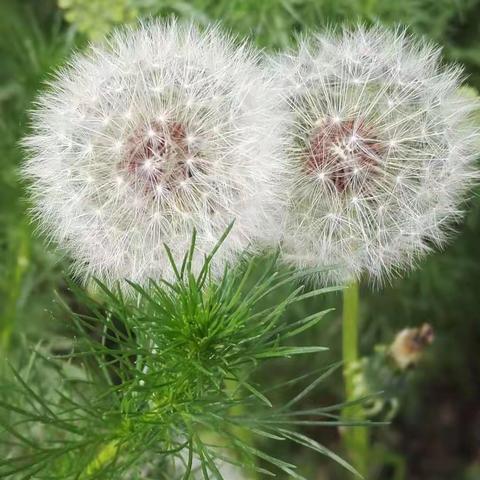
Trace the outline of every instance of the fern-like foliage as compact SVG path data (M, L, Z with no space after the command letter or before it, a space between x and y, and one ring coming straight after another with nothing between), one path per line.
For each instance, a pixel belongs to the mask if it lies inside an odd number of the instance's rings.
M336 408L316 408L307 412L295 411L296 404L316 387L336 366L314 371L285 383L261 388L255 382L255 373L266 364L299 355L312 354L326 350L321 345L291 346L290 339L318 324L328 310L294 322L286 322L284 314L289 305L333 288L304 293L291 272L279 272L273 257L259 274L255 259L246 259L239 268L226 269L220 281L212 281L209 262L219 245L205 260L203 269L194 276L191 269L195 241L193 237L192 246L180 265L171 264L176 273L176 283L152 282L147 289L131 283L136 298L100 284L93 295L71 285L82 313L70 313L74 341L64 346L37 345L28 364L12 372L1 388L0 478L68 479L179 478L229 479L221 473L226 464L240 465L248 470L270 474L281 471L297 479L303 478L292 464L269 455L262 448L262 439L288 440L330 456L352 471L350 466L323 446L295 431L296 424L337 425ZM286 405L273 405L269 397L277 399L276 390L294 388L298 391ZM289 292L279 299L278 291L285 292L286 285Z

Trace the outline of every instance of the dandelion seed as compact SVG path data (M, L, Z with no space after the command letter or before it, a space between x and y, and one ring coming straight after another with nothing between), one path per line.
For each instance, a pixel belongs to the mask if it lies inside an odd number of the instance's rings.
M31 157L23 166L23 174L30 180L36 215L46 233L69 251L75 262L75 270L83 276L94 275L108 284L124 278L143 284L150 278L173 278L163 242L171 247L177 263L189 248L194 227L197 232L197 254L192 270L203 265L203 255L211 250L231 222L235 221L233 229L215 258L214 270L219 272L245 249L269 244L277 240L282 190L284 140L281 133L285 121L273 83L260 68L258 55L245 45L237 49L233 40L214 27L201 34L191 25L153 22L115 33L104 47L91 48L84 54L76 55L51 84L50 90L39 99L39 106L33 114L33 134L24 140Z
M478 105L460 94L461 69L455 67L447 68L440 66L440 49L414 40L402 30L390 32L380 27L359 29L329 32L301 42L297 55L280 56L274 64L278 80L283 86L285 102L294 116L290 126L288 151L291 171L288 212L283 240L285 259L300 267L331 266L320 278L328 282L354 280L366 272L373 280L380 281L400 270L411 267L417 259L446 240L450 224L459 217L459 205L477 176L473 163L478 150L478 132L472 124L472 113Z

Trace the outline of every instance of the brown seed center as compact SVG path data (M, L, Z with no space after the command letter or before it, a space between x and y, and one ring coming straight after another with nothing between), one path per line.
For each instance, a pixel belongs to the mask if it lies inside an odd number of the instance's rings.
M315 175L320 179L330 181L340 194L348 190L356 190L355 186L363 185L366 177L379 169L379 158L383 151L383 147L369 127L362 120L342 120L327 118L314 129L308 146L306 167L308 172Z
M184 182L193 176L194 164L198 153L189 139L184 125L178 122L165 122L153 121L145 127L136 129L127 140L122 161L120 167L127 177L129 181L149 193L157 195L177 189Z

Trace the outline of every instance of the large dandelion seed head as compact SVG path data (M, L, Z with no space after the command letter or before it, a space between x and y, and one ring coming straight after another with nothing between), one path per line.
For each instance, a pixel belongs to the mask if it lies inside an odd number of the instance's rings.
M452 224L460 214L459 205L476 175L473 162L478 151L478 132L472 124L471 113L478 106L459 92L461 69L441 67L439 49L412 39L402 30L391 32L379 27L369 29L359 28L338 33L329 32L300 43L298 53L280 56L274 64L279 82L283 82L284 96L294 117L289 132L289 150L291 181L284 239L285 259L301 267L330 266L321 276L327 281L345 281L357 278L364 272L377 281L410 266L422 255L444 242Z
M281 201L282 130L284 121L276 93L260 68L257 55L245 44L239 46L215 27L201 33L192 26L171 23L146 23L135 30L125 30L115 33L104 46L93 46L84 54L76 55L51 83L49 91L42 95L33 117L33 133L24 141L31 154L22 171L31 181L36 213L44 230L74 257L76 270L82 274L92 274L108 283L124 278L143 283L149 278L171 278L171 271L163 243L172 249L175 260L179 261L188 250L194 227L197 232L197 263L201 265L203 253L208 253L231 222L236 223L215 258L218 271L246 248L274 241L278 230L278 212Z

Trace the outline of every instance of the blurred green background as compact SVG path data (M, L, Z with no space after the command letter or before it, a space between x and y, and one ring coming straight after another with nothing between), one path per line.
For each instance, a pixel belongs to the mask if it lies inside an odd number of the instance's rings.
M48 330L54 317L62 315L54 302L54 291L63 291L68 259L62 258L35 233L26 213L28 206L17 170L23 155L18 142L28 129L28 110L54 69L89 40L97 40L118 24L134 22L140 17L174 15L195 20L201 24L218 21L236 33L247 36L260 47L270 50L282 49L295 43L295 34L336 24L362 22L407 25L410 30L442 45L446 60L464 63L469 86L480 89L480 0L191 0L4 0L0 0L0 333L2 345L11 345L11 355L21 354L21 337L38 338ZM480 321L478 308L480 283L480 199L473 191L465 221L458 227L459 233L444 252L435 254L420 264L416 271L386 287L373 291L365 285L362 289L361 349L373 371L366 393L383 390L383 408L372 418L382 421L392 413L388 399L398 405L390 427L374 427L371 478L385 480L480 480ZM388 345L402 328L419 326L426 322L433 326L435 339L416 368L402 375L374 366L379 345ZM319 303L318 299L302 306L303 312L291 311L292 316L330 306L338 307L316 331L317 338L308 340L331 347L331 351L318 360L325 363L340 359L340 298L332 296ZM332 462L321 456L277 444L275 454L298 463L305 476L314 480L342 480L352 477ZM342 375L338 373L322 386L314 401L315 405L327 405L342 401ZM342 452L338 432L331 427L304 431L336 451ZM291 361L290 372L278 371L278 378L302 373L312 365Z

